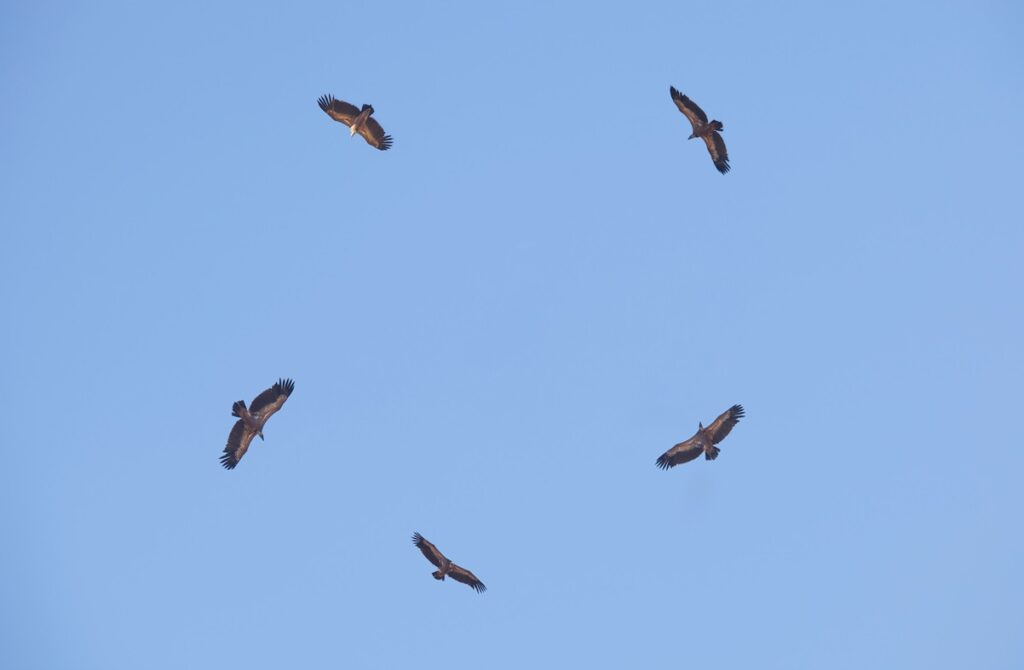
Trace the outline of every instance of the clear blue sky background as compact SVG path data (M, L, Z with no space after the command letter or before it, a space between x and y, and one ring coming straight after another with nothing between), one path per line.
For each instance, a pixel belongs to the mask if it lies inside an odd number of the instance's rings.
M0 10L0 264L4 390L0 484L0 665L6 668L146 669L215 668L1022 668L1022 379L1024 14L1017 3L335 3L269 9L188 3L5 3ZM297 380L292 398L233 473L219 467L233 400L251 398L282 375ZM720 459L658 471L655 457L735 402L749 413L725 442ZM668 96L674 84L723 122L734 171L721 177ZM322 93L374 107L395 148L378 153L316 107ZM435 580L409 538L417 530L488 583L486 595Z

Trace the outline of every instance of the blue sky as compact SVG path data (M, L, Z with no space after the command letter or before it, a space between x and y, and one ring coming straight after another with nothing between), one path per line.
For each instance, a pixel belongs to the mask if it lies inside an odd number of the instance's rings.
M0 6L0 267L5 398L1 484L0 666L23 668L518 668L522 667L1015 668L1024 664L1019 408L1024 360L1021 177L1024 171L1022 11L1014 3L577 3L324 3L272 9L187 2L145 6L126 3L11 3ZM294 377L297 390L234 472L218 466L235 399L249 400L280 377ZM701 460L662 473L655 457L735 402L748 410L713 464ZM734 171L721 177L668 96L673 84L723 123ZM315 106L322 93L374 107L395 148L378 153ZM456 583L439 584L409 538L417 530L489 585L482 597Z

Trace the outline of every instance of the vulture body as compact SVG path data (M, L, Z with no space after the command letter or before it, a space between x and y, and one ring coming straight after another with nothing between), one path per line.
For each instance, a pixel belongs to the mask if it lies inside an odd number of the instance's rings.
M468 585L480 594L486 591L486 587L472 572L453 563L439 551L436 547L417 532L413 536L412 540L415 545L432 564L439 569L431 574L438 580L444 580L447 575L457 581Z
M372 116L374 109L371 105L365 104L360 109L347 102L337 100L330 94L319 97L318 102L321 109L333 119L349 127L351 136L358 132L371 146L383 151L389 149L392 145L392 137L386 134L381 126Z
M693 131L688 139L699 137L704 141L715 166L723 175L730 170L729 159L724 141L718 131L725 129L721 121L713 120L709 122L706 114L697 104L670 85L670 94L680 112L686 116L692 125Z
M744 408L738 404L733 406L720 415L713 423L706 428L700 423L696 434L687 440L676 445L657 458L656 464L659 468L666 469L694 460L701 454L705 455L706 460L714 460L718 455L720 450L716 445L724 439L744 415Z
M294 389L294 382L290 379L280 379L277 383L257 396L248 408L243 400L236 401L232 407L232 415L238 418L230 433L220 461L226 469L234 469L246 452L252 440L257 435L263 440L263 428L270 417L281 408Z

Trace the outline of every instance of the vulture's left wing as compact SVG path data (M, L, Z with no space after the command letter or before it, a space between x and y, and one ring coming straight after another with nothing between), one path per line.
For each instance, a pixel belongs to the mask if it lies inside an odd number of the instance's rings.
M232 429L220 460L222 466L229 470L234 469L246 452L250 444L256 433L248 427L243 419L239 419L234 425Z
M264 391L255 398L251 404L249 410L252 415L258 415L264 422L281 408L294 389L294 382L290 379L279 379L272 387Z
M424 538L417 532L413 536L413 542L417 548L419 548L425 557L434 565L440 568L446 559L440 551L430 542Z
M729 159L724 141L720 134L716 131L713 131L702 138L706 144L715 166L721 174L725 174L730 170Z
M360 128L358 132L371 146L383 151L388 150L392 145L392 137L386 134L380 124L371 116L366 121Z
M457 581L468 585L480 594L486 591L486 587L472 572L453 563L452 563L448 572L448 576Z
M683 442L677 444L665 452L657 459L656 464L659 468L667 470L674 466L694 460L704 452L704 445L703 441L698 434Z
M745 414L745 411L742 405L736 404L720 415L706 430L711 437L713 445L719 443L729 434L732 429Z
M695 103L685 95L681 94L678 90L670 86L670 94L680 112L684 114L690 122L695 132L708 123L708 118L704 111Z
M321 109L333 119L350 127L360 112L358 108L349 103L335 99L333 96L328 94L320 97L317 102Z

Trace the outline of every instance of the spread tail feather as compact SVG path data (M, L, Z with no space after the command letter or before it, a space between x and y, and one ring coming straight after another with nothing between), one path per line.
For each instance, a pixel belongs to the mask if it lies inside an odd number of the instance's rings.
M719 448L715 446L711 446L705 449L705 456L706 460L715 460L718 456L720 452Z
M710 124L714 130L720 131L724 129L724 126L720 121L716 120L712 120Z
M433 571L432 576L437 580L444 580L445 574L441 571L439 570L434 572Z
M233 403L232 410L232 416L241 418L243 413L246 409L246 405L244 401L240 400Z

